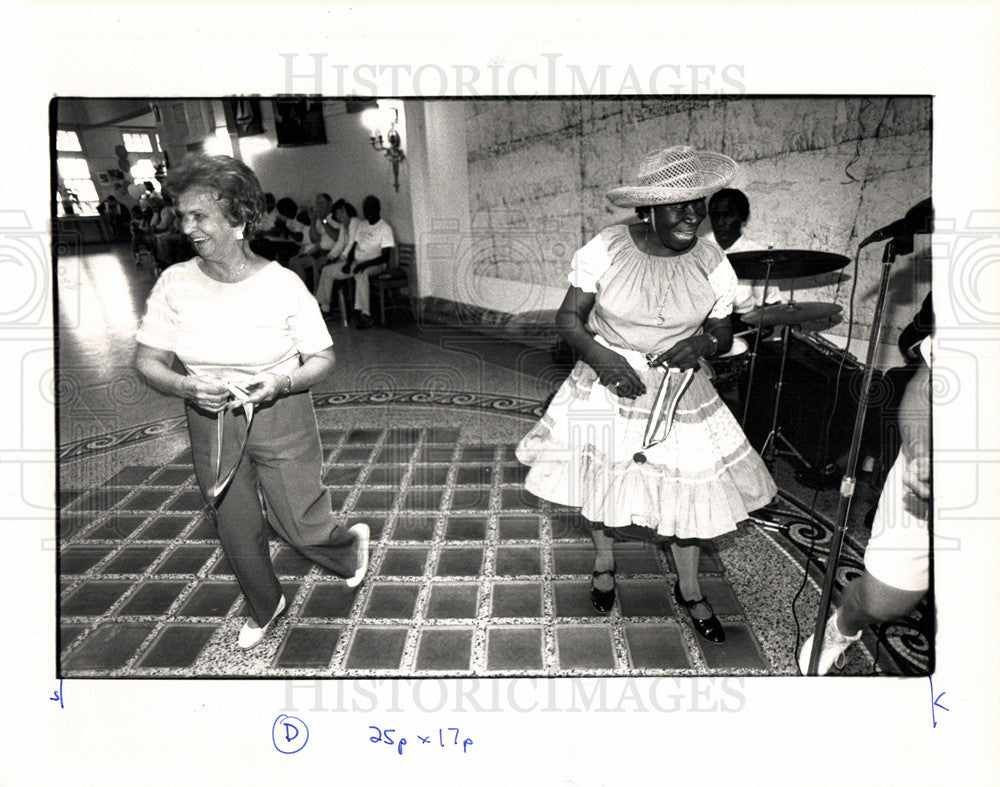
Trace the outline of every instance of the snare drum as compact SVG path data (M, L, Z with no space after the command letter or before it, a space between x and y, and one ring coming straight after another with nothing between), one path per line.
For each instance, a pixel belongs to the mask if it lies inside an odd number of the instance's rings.
M749 343L741 337L733 337L732 347L725 354L706 360L709 377L717 390L732 390L737 387L749 364Z

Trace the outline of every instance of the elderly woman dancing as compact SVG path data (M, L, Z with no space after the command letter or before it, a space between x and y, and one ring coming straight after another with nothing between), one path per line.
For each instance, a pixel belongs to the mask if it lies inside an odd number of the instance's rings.
M765 467L699 367L701 359L727 352L733 339L728 324L736 282L734 271L717 245L699 242L695 231L706 215L704 198L733 180L737 165L728 157L680 146L651 153L642 161L637 183L612 190L607 197L618 206L636 208L641 221L608 227L574 255L569 276L570 286L557 316L560 332L581 359L538 424L520 441L517 458L530 467L525 486L535 495L577 509L590 522L597 553L591 588L591 601L600 612L609 612L615 601L613 541L617 532L669 543L679 575L673 595L687 611L698 634L713 644L725 641L725 633L699 586L698 569L701 543L735 529L737 522L772 499L777 490Z
M314 299L294 273L253 253L249 247L264 207L262 188L250 168L228 156L196 156L183 161L166 184L177 197L182 229L194 245L197 256L165 271L152 291L138 335L137 368L155 389L184 399L196 476L207 502L213 505L222 547L243 592L251 614L239 633L237 646L247 649L261 642L269 625L285 610L286 600L271 563L262 497L273 529L307 558L346 578L349 588L358 586L367 572L369 529L364 523L347 528L334 516L328 491L321 483L322 450L308 387L327 377L335 363L332 342ZM175 358L183 364L184 374L174 370Z

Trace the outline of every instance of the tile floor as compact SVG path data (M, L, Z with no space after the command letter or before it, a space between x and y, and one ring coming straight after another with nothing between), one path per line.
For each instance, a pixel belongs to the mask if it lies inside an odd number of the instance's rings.
M348 591L343 582L275 540L272 555L289 600L289 612L275 629L258 668L266 674L490 674L680 674L718 671L766 674L772 670L716 555L704 555L705 587L731 636L725 649L699 641L669 595L674 570L667 552L642 542L618 545L619 604L608 618L597 613L588 600L592 553L587 526L575 513L550 507L522 490L523 468L514 459L511 444L462 444L459 429L394 427L386 429L322 430L328 458L325 475L334 505L348 523L367 521L373 529L371 577L357 592ZM194 484L186 450L162 467L129 465L98 489L61 489L60 576L62 668L67 675L116 674L216 674L227 669L210 646L212 638L229 639L244 604Z
M121 250L110 247L61 267L59 285L75 295L59 304L76 304L79 313L61 315L59 408L58 630L59 670L63 676L272 676L796 674L793 603L801 630L811 629L818 591L816 566L804 580L803 557L815 543L820 552L829 529L800 515L787 517L778 532L747 525L703 557L704 588L729 632L725 647L701 642L670 597L675 571L668 552L643 542L617 545L619 599L610 616L596 614L588 601L592 553L587 527L574 513L536 500L521 487L524 472L512 451L561 377L536 350L514 349L452 330L412 326L359 332L331 325L338 354L338 371L313 392L325 451L324 477L339 517L373 526L370 577L355 592L275 538L271 553L290 605L261 645L247 654L234 648L244 605L194 483L179 404L141 385L128 364L131 337L152 279ZM872 633L852 652L845 673L878 672L918 674L932 658L922 609L883 634L879 655ZM778 466L780 488L806 501L787 467ZM858 569L857 545L847 545L841 582ZM91 297L99 288L126 287L127 298ZM836 494L823 493L817 511L829 513Z

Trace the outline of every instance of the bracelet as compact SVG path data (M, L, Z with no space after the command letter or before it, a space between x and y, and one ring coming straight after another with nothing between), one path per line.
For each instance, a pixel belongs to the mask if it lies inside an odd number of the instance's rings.
M704 334L712 341L713 345L709 352L703 357L714 357L718 351L719 347L719 340L712 333L708 332Z
M292 393L292 379L289 374L285 374L286 379L288 384L283 388L282 393Z

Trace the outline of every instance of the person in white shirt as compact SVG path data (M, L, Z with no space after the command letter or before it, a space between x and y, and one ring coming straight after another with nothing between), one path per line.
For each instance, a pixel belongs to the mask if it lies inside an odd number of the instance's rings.
M901 442L899 453L886 478L878 504L864 558L865 571L846 585L840 599L840 603L826 623L817 668L817 675L825 675L851 645L859 640L865 627L898 619L914 608L923 597L929 586L931 475L931 365L933 354L933 336L927 336L920 345L921 364L905 388L899 407L897 419ZM798 658L801 673L807 674L814 641L811 635L803 645Z
M743 226L749 220L750 212L749 202L745 194L737 189L727 188L719 191L710 198L708 208L709 223L701 228L699 234L714 240L727 254L748 251L764 250L766 247L743 234ZM734 314L741 315L766 304L782 303L782 297L779 289L772 285L768 285L766 298L762 281L739 280L733 304Z
M316 194L314 206L309 212L310 226L301 253L290 260L289 267L301 276L308 287L315 287L318 282L320 270L336 240L334 228L323 222L330 217L333 200L327 193Z
M347 579L348 588L358 586L367 572L369 529L364 523L347 528L333 512L329 492L321 480L323 453L309 388L329 376L335 361L331 338L315 301L294 273L254 253L250 247L263 207L263 193L254 173L232 157L195 155L172 171L168 184L178 196L183 228L198 256L167 269L153 287L137 336L136 368L153 388L184 400L196 477L207 503L213 507L219 539L251 611L236 641L241 649L256 646L287 603L272 563L268 541L269 526L308 559ZM262 510L261 493L267 504L268 516Z
M356 283L355 308L360 314L356 327L363 329L370 327L372 323L370 312L370 289L369 278L386 270L395 243L392 228L381 216L381 202L374 196L368 195L363 202L362 210L365 220L357 225L353 237L349 239L351 244L345 259L344 271L353 275Z
M333 206L330 217L324 220L328 227L332 227L338 236L333 247L329 252L320 273L319 280L315 289L316 298L324 315L329 314L332 295L338 281L346 281L352 278L350 273L344 271L345 253L351 248L352 240L361 221L354 206L340 198Z
M313 249L314 245L310 237L309 233L311 225L311 219L308 211L304 209L297 213L294 217L288 220L285 225L288 236L300 245L300 254L308 254ZM297 271L301 277L301 272Z
M292 232L289 225L295 222L298 208L294 200L288 197L284 197L276 201L274 220L270 228L263 233L266 237L281 240L290 240L299 244L303 241L307 227L298 229L297 234Z
M269 234L274 227L275 222L279 215L276 208L276 199L272 193L266 193L264 196L265 204L265 211L261 218L258 232L263 235Z

